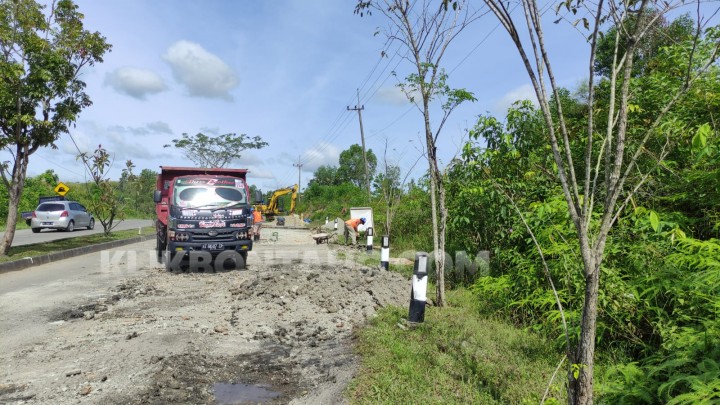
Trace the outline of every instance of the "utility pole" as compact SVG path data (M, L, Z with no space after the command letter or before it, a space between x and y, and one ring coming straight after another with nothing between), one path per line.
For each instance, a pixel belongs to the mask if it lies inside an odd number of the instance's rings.
M301 178L301 169L303 165L301 162L300 157L301 157L299 154L298 158L298 162L297 164L293 164L293 166L298 168L298 188L297 193L298 195L296 205L299 204L300 200L300 196Z
M359 88L357 91L358 100L358 104L353 108L347 107L347 111L357 111L358 113L360 129L363 156L365 172L365 182L369 200L370 201L371 197L370 188L368 167L365 143L361 112L364 108L364 106L360 106Z

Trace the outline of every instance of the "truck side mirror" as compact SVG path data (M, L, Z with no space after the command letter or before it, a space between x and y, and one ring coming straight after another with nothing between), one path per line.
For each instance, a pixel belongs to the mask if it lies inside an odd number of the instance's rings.
M153 196L154 202L156 203L160 203L162 199L162 191L160 190L155 190Z
M263 202L263 194L261 190L256 190L258 189L254 190L253 197L254 203L258 204Z

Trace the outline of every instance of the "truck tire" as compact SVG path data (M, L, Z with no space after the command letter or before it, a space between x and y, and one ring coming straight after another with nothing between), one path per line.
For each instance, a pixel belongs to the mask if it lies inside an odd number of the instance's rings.
M38 233L40 232L42 228L31 228L33 233Z
M172 272L174 270L171 266L173 255L174 257L173 252L164 250L162 250L158 252L158 257L161 262L163 261L163 255L164 257L165 267L168 272Z
M237 267L240 269L245 269L246 267L248 255L248 251L244 251L240 253L243 261L243 263L238 265Z
M162 241L159 235L158 235L156 239L156 244L157 262L162 264L163 260L163 256L166 249L166 243L163 239Z

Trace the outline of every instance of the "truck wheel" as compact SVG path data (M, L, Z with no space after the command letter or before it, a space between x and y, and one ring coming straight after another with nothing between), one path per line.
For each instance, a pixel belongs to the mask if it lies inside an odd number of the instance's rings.
M33 233L38 233L40 232L42 228L31 228Z
M242 259L242 263L237 263L236 267L238 270L242 270L246 268L248 253L247 251L240 252L240 254Z
M161 264L163 260L163 256L166 249L166 243L163 239L162 241L159 236L156 238L156 242L157 262Z
M173 252L172 252L164 250L158 252L158 258L161 262L163 260L164 255L165 267L167 271L171 272L174 270L171 266L173 255L174 257Z

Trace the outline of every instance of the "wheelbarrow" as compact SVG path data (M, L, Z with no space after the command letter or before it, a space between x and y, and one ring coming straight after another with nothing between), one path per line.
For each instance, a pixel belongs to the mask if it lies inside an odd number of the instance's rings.
M329 243L329 239L336 235L336 231L331 233L320 233L311 235L311 237L315 240L316 244L327 243Z

